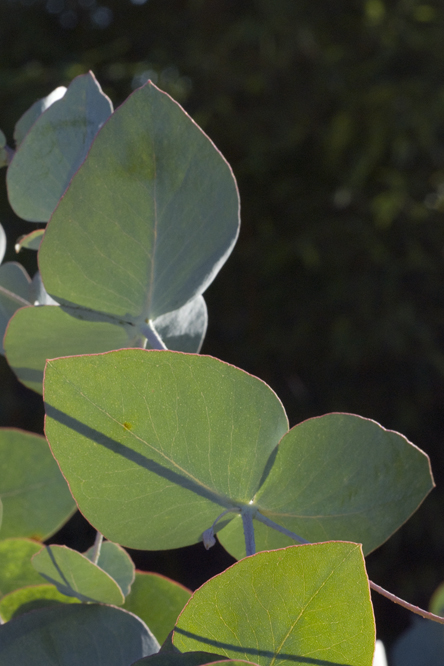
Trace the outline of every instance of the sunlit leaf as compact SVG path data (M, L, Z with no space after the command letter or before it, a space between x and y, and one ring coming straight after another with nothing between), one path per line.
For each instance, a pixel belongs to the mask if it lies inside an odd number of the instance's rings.
M47 584L27 586L11 592L3 597L0 601L0 617L3 622L7 622L11 619L29 611L61 603L81 603L78 599L61 594L54 585Z
M0 541L0 598L9 593L22 587L29 585L37 585L43 582L42 577L36 572L31 563L31 557L36 553L41 550L41 544L29 539L12 538Z

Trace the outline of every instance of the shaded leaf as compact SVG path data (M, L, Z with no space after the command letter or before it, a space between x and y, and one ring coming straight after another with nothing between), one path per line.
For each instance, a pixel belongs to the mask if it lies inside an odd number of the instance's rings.
M7 240L6 239L6 235L3 228L1 224L0 225L0 263L2 262L6 251Z
M132 349L91 356L65 358L48 361L45 372L46 433L53 452L84 515L107 538L129 547L145 549L167 549L195 543L223 510L247 503L257 490L271 452L289 425L280 400L266 384L239 369L209 357L165 351L151 351Z
M375 641L373 614L363 556L359 545L345 542L334 542L313 545L295 546L280 550L258 553L239 562L209 581L196 591L179 617L173 636L173 643L182 652L186 651L210 649L230 658L252 660L263 666L277 662L326 666L371 666Z
M30 611L45 607L62 603L81 603L77 598L66 596L60 593L55 586L48 584L42 584L25 587L14 591L4 596L0 601L0 617L3 622L6 622L13 618Z
M15 126L14 133L14 140L17 147L18 147L29 130L40 115L55 102L62 98L66 92L66 87L60 86L54 90L47 96L36 101L21 117Z
M28 234L23 235L18 238L15 246L15 250L17 254L24 248L34 250L38 250L44 233L46 229L38 229Z
M97 601L117 605L122 605L124 597L118 584L112 579L110 575L91 562L87 557L76 551L63 546L50 545L44 548L32 558L32 565L47 581L56 586L60 593L77 598L81 601Z
M204 292L228 257L237 238L239 226L239 202L236 184L229 165L208 138L176 102L149 82L135 92L113 113L96 138L84 163L75 175L48 226L39 253L39 266L46 289L58 303L83 307L138 324L180 308L194 297Z
M219 655L205 652L189 652L176 654L164 653L159 653L143 659L132 665L133 666L151 665L152 666L200 666L205 664L214 663L233 664L233 662L225 659ZM242 663L243 664L250 663L243 661Z
M151 630L160 643L164 642L174 626L178 616L191 594L189 590L176 582L157 574L137 571L130 593L126 598L123 608L135 614L142 619Z
M17 429L0 428L0 496L4 505L4 519L1 534L1 538L18 537L30 537L43 541L53 534L65 523L75 510L76 506L64 479L44 437Z
M8 168L7 177L8 197L14 212L23 219L34 222L44 222L48 221L71 179L85 158L89 148L97 132L112 111L111 101L102 92L100 87L92 73L76 77L72 82L62 98L54 102L29 126L30 122L35 114L31 114L23 122L23 129L29 130L23 137L23 130L19 128L18 137L22 139Z
M441 666L444 662L444 626L438 623L432 621L414 617L412 626L401 634L392 648L390 664L394 666Z
M157 652L159 648L158 643L140 619L118 608L93 604L62 604L56 607L45 608L25 614L8 622L0 627L0 666L78 666L97 666L102 663L108 666L126 666L143 657Z
M30 585L41 584L42 580L41 576L36 572L31 563L31 557L36 553L41 550L41 544L29 539L12 538L0 541L0 598L9 593L24 586Z
M24 306L30 305L30 287L31 281L25 270L20 264L13 262L9 262L0 266L0 353L4 353L3 345L2 341L9 321L16 310Z
M107 573L119 586L124 597L128 596L135 578L135 570L133 562L127 552L119 545L108 541L102 543L99 558L97 562L97 566ZM92 561L94 550L93 546L84 555ZM126 609L131 611L133 609Z

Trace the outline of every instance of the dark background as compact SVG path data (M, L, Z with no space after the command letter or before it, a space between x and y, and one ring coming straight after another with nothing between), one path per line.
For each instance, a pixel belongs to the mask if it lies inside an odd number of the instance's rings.
M282 399L292 425L308 417L340 409L373 418L386 427L399 430L429 454L438 486L406 525L366 561L371 579L423 608L444 578L444 410L444 4L424 0L146 0L25 0L0 0L0 125L11 145L14 123L35 100L91 68L116 106L149 77L178 100L215 142L231 164L238 181L242 203L242 231L232 256L206 295L211 319L203 351L243 368L268 382ZM194 588L232 562L220 546L207 553L200 545L179 551L151 554L131 552L138 567L162 572ZM43 414L40 397L19 385L4 359L0 357L0 424L42 432ZM410 622L409 613L374 595L378 635L389 645ZM3 177L0 184L0 218L9 240L7 259L12 261L14 238L37 227L17 219L7 204ZM93 532L78 515L53 540L85 550L93 539ZM33 273L36 258L25 250L20 259Z

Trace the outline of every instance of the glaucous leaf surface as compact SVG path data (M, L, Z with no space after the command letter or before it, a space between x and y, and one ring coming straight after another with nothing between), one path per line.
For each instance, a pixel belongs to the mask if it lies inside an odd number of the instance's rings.
M107 573L119 586L124 597L128 596L135 578L135 567L129 555L120 545L108 541L102 543L99 558L97 562L97 566ZM94 547L92 547L84 554L92 562L94 553Z
M78 599L61 594L54 585L47 584L29 586L16 590L4 596L0 601L0 618L4 622L30 611L45 607L62 603L81 603Z
M118 583L112 579L110 575L93 563L84 555L65 546L50 545L44 548L32 558L32 564L37 572L60 591L63 595L76 597L81 601L94 601L117 605L123 605L124 597Z
M135 614L142 619L151 630L161 644L165 641L168 635L173 629L178 616L191 595L191 591L179 584L163 576L153 573L146 573L137 571L132 585L130 594L126 597L123 608Z
M65 523L75 510L76 506L64 479L44 437L17 429L0 428L0 494L4 507L4 517L1 538L18 537L30 537L37 540L43 541L53 534Z
M157 652L160 646L149 630L139 618L118 608L94 604L60 604L59 606L40 609L20 616L0 626L0 666L128 666L141 658Z
M41 550L41 544L29 539L21 538L9 538L11 539L0 540L0 598L13 591L28 585L37 585L43 583L42 578L33 567L31 563L31 557Z
M30 287L31 281L26 271L20 264L13 262L8 262L0 266L0 353L4 354L3 343L3 339L9 321L13 314L21 307L30 305Z
M24 137L20 129L21 141L8 168L7 175L8 198L14 211L19 217L32 222L44 222L48 221L74 174L82 163L97 132L112 112L112 105L108 97L104 95L92 72L74 78L62 98L54 102L33 122Z
M270 472L253 500L262 514L312 543L331 539L352 540L363 544L364 553L369 553L380 545L407 520L434 486L428 456L398 433L385 429L374 421L350 414L333 413L305 421L291 429L281 440ZM241 522L237 519L219 534L219 539L226 549L239 559L246 554ZM280 547L289 544L288 538L266 527L256 530L256 550Z
M150 83L135 91L112 115L98 134L85 161L77 172L48 225L39 253L39 266L46 289L55 300L63 304L80 306L137 324L180 308L194 297L204 292L228 257L237 238L239 226L239 202L236 184L229 165L205 134L173 99Z
M2 262L6 251L6 247L7 243L6 239L6 235L3 228L1 224L0 225L0 263Z
M47 359L82 354L88 354L129 347L143 347L147 340L138 331L136 327L123 321L79 308L65 307L30 307L21 309L10 321L5 338L5 351L9 364L24 385L40 393L42 392L43 371ZM205 302L202 296L198 296L180 309L157 318L153 323L168 348L179 351L199 352L207 327L207 311ZM47 293L38 273L32 280L32 288L37 302L50 305L55 303Z
M394 644L390 654L390 666L441 666L444 662L444 625L435 622L414 616L412 619L412 626L408 629L404 631Z
M44 233L46 229L38 229L30 233L19 237L15 245L15 250L17 254L24 248L34 250L38 250Z
M295 546L275 551L258 553L239 562L206 583L195 592L179 617L173 636L173 643L181 652L197 650L212 650L232 659L253 660L262 666L286 662L301 664L372 666L375 641L375 631L369 589L361 547L357 543L333 542L311 545Z
M61 85L45 97L36 101L21 117L15 126L14 133L14 140L17 147L18 147L29 130L40 115L55 102L62 98L66 92L67 88Z
M350 539L363 543L366 553L379 545L407 519L433 486L428 457L404 438L367 419L348 414L333 414L304 422L288 432L283 407L273 392L261 381L218 360L162 351L127 350L91 357L50 360L46 370L47 438L81 509L96 528L110 538L133 548L174 548L197 540L223 510L247 505L307 540ZM217 525L223 545L238 559L245 554L242 521L231 512ZM285 536L257 522L257 549L279 548L292 542ZM117 482L109 483L111 473Z
M178 653L159 653L138 661L131 666L202 666L205 664L213 663L214 664L221 663L225 665L230 663L234 666L233 662L215 654L204 652L194 652ZM251 662L242 661L243 665Z
M88 356L64 358L48 361L45 372L46 432L50 445L82 513L107 538L129 547L144 549L168 549L195 543L223 510L248 503L259 487L271 452L288 428L288 422L282 405L275 394L265 383L234 367L210 357L166 351L150 351L133 349Z

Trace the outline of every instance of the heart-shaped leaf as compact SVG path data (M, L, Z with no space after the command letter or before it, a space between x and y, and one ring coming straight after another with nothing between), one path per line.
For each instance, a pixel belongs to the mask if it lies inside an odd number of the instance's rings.
M174 626L178 616L191 594L190 590L175 582L158 574L141 572L137 571L132 585L130 594L126 597L123 608L135 614L142 619L151 630L160 643L164 642Z
M107 573L119 586L124 597L128 596L135 578L135 570L133 562L127 552L119 545L108 541L102 543L99 558L97 562L97 566ZM84 555L93 562L94 551L94 547L92 547Z
M368 583L361 548L356 543L334 542L313 545L295 546L280 550L260 553L240 561L202 586L191 598L179 617L173 636L173 643L182 652L196 650L212 650L232 659L252 660L263 666L286 662L297 664L371 666L375 642L375 631Z
M239 226L239 203L236 185L230 167L209 139L176 102L149 82L130 96L112 115L98 134L85 161L79 169L49 223L39 253L39 265L45 289L60 304L80 306L134 323L143 323L181 307L208 287L229 255L237 238Z
M44 222L48 221L71 179L83 161L97 132L112 112L112 106L108 97L104 95L92 72L75 78L61 98L53 102L32 124L30 120L36 116L29 110L29 115L17 131L21 141L8 168L7 175L8 196L11 205L16 214L26 220L34 222ZM28 132L23 136L25 128Z
M45 438L38 435L20 430L0 428L0 496L4 505L4 517L1 535L3 539L11 537L30 537L43 541L53 534L65 523L75 510L76 506L58 466L51 453Z
M66 596L60 593L54 585L47 584L28 586L11 592L3 597L0 601L0 617L3 622L7 622L13 618L30 611L49 606L62 603L81 603L77 598Z
M112 579L110 575L93 563L85 556L64 546L56 546L52 545L44 548L32 558L32 564L37 572L58 589L63 595L75 597L81 601L95 601L117 605L123 604L124 597L118 584Z
M27 613L0 626L0 664L6 666L59 666L71 664L86 666L97 666L102 663L108 666L128 666L143 657L158 652L159 645L149 630L139 618L118 608L94 604L61 604L56 607L50 607Z
M271 452L289 426L282 405L272 390L261 381L236 368L212 358L166 351L151 351L132 349L91 356L73 357L48 361L45 374L46 433L53 452L83 513L98 530L108 538L129 547L144 549L168 549L195 543L223 510L247 504L259 486Z
M79 308L45 306L21 308L9 322L4 342L8 362L20 380L28 387L38 392L42 392L43 371L47 359L71 355L87 354L128 347L140 347L147 343L145 337L140 334L136 327L123 321ZM207 325L207 310L203 296L198 296L180 309L162 316L154 320L153 324L167 347L177 351L198 352L202 344ZM37 300L41 302L52 298L46 293L37 273L32 285Z
M13 591L28 585L37 585L42 583L42 577L36 572L31 563L31 557L41 550L41 544L29 539L12 538L0 541L0 598Z

